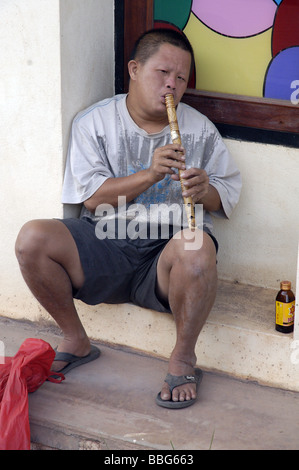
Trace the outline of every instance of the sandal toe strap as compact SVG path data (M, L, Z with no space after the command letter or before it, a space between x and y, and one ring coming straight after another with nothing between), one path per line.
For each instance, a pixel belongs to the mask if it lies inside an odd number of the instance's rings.
M198 382L197 378L193 375L179 376L175 376L169 373L168 373L165 379L165 381L169 386L171 393L173 390L173 389L181 385L188 383L196 383Z

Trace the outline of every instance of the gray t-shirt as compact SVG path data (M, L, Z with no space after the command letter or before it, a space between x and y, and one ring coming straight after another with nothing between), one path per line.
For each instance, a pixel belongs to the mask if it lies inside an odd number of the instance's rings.
M75 118L73 122L65 173L62 197L62 203L69 204L76 204L81 203L91 197L108 178L127 176L149 167L155 149L171 143L170 129L168 125L160 133L150 134L138 127L129 114L126 104L126 95L122 94L99 102L79 113ZM219 133L215 127L206 117L186 104L180 103L177 108L177 117L183 146L186 150L186 168L195 167L205 169L209 177L209 181L217 190L220 196L223 209L212 215L229 218L238 201L241 188L241 176ZM136 214L136 203L147 208L154 205L183 205L181 186L179 182L175 181L168 174L164 179L151 187L126 206L134 209ZM212 232L212 222L211 215L204 210L203 217L203 223ZM83 207L82 215L92 218L96 217ZM97 218L103 212L96 211Z

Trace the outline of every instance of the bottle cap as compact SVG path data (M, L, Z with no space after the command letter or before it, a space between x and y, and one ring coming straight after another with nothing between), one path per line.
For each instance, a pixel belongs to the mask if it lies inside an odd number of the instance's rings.
M290 290L291 288L291 282L289 281L281 281L280 285L280 289L283 290Z

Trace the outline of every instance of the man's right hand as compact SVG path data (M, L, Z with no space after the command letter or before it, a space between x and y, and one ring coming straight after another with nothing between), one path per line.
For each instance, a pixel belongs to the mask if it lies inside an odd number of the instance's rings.
M151 165L148 171L150 174L153 181L153 184L157 182L162 180L166 175L166 174L175 175L174 169L181 170L186 170L185 161L185 149L181 145L177 144L169 144L162 147L157 148L154 152Z

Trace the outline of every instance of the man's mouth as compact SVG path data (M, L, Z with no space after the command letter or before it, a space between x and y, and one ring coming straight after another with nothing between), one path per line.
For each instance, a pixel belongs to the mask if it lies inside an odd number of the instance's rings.
M173 93L167 92L168 93L164 93L166 94L162 96L163 103L165 104L166 102L165 97L169 94L170 94L175 98Z

